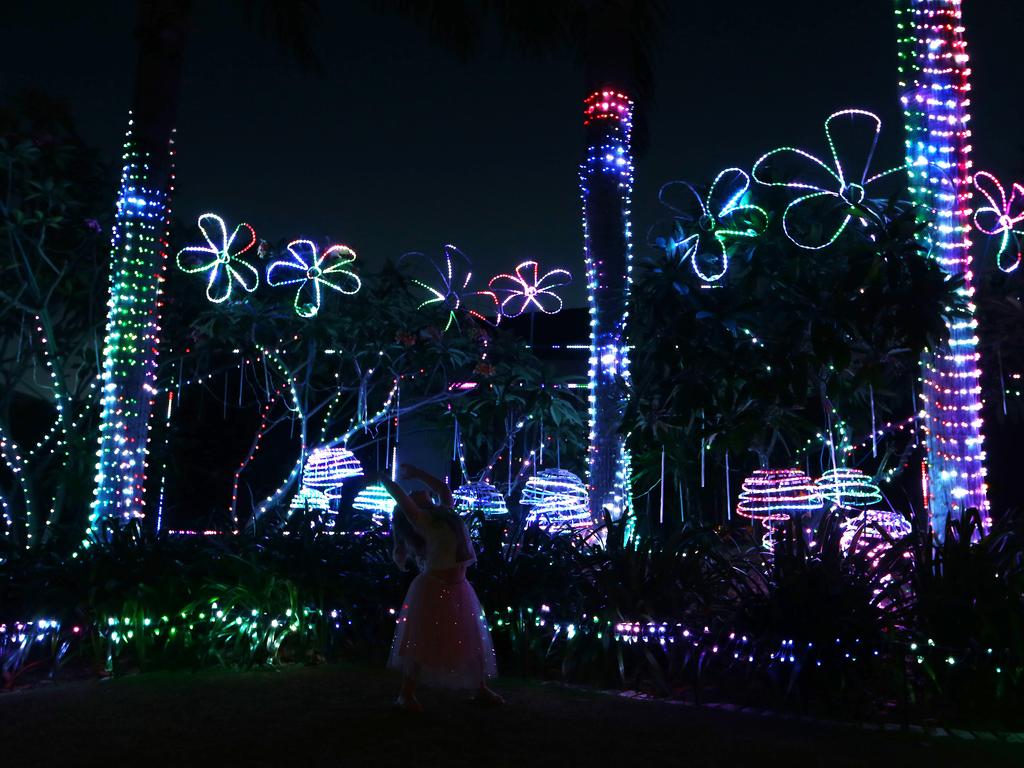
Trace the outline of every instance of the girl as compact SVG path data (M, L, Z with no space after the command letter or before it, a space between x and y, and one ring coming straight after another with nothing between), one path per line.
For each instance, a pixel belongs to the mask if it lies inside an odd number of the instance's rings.
M487 680L496 674L495 655L481 606L473 589L466 579L466 570L476 559L472 543L463 520L452 511L453 501L450 490L445 483L418 468L402 464L401 479L419 479L437 494L440 505L433 504L428 493L420 490L407 495L402 488L385 476L380 479L398 505L391 522L394 541L393 558L404 572L410 558L415 558L420 570L410 586L400 612L388 667L402 671L404 679L397 703L408 711L421 711L415 692L419 682L455 689L476 689L478 700L487 703L502 703L502 699L488 687Z

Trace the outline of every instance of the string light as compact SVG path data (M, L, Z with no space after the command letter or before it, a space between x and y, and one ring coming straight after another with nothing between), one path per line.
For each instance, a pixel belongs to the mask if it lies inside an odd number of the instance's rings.
M632 280L632 252L631 199L634 173L631 144L633 102L625 95L614 90L599 90L584 99L584 118L588 147L580 172L584 244L590 323L590 350L588 380L588 414L589 420L587 486L592 519L601 520L607 513L613 520L630 513L632 504L630 471L624 436L620 429L631 385L629 347L627 341L628 303Z
M822 499L836 507L851 508L862 508L872 506L882 501L880 490L867 474L860 470L853 468L840 467L828 470L814 482Z
M909 188L923 230L920 236L924 248L946 273L961 278L960 301L943 312L948 332L946 343L924 355L923 395L927 450L929 507L933 532L940 540L944 535L947 517L973 507L981 512L984 526L989 524L980 378L971 259L971 182L969 92L970 67L964 37L960 0L900 0L896 7L901 101L904 110Z
M239 488L242 474L258 452L262 439L268 429L271 410L281 393L280 387L272 393L261 411L261 422L249 452L235 471L232 490L230 513L234 528L237 533L239 522L237 510Z
M272 287L298 285L293 303L296 313L302 318L312 318L318 314L322 300L322 286L345 295L354 295L361 289L361 282L358 276L348 268L356 259L356 253L346 245L334 244L320 252L313 241L300 239L291 242L286 246L291 258L276 261L270 264L267 270L267 283Z
M252 293L259 287L259 271L240 256L256 244L256 233L248 223L240 223L228 238L225 221L214 213L203 213L198 220L198 226L206 242L207 246L189 246L178 252L176 259L178 268L188 274L208 273L206 293L208 300L215 304L230 300L235 283L245 292ZM239 233L245 231L248 240L241 247L235 242Z
M566 470L556 469L546 469L529 478L523 488L520 500L521 505L530 508L525 524L553 530L586 528L592 524L588 506L588 495L583 481L576 475Z
M755 238L767 230L768 213L758 206L744 203L751 182L747 173L737 168L727 168L717 175L705 196L687 182L671 182L662 187L658 199L678 215L674 218L680 237L660 238L660 243L671 256L683 252L680 263L688 258L696 275L705 282L716 282L724 276L728 268L729 254L735 240ZM718 265L716 271L704 271L702 262L707 258Z
M500 312L502 316L512 318L517 317L531 307L546 314L555 314L562 310L563 304L562 300L552 289L568 285L571 281L571 275L566 269L553 269L540 276L538 262L530 260L523 262L516 266L514 275L503 273L496 275L489 280L488 287L496 296L504 296L500 304Z
M828 164L806 151L791 147L781 147L762 155L755 163L752 170L754 180L767 186L787 188L807 192L790 201L784 210L782 221L784 233L798 247L810 250L820 250L832 245L842 234L853 219L864 221L863 215L869 212L861 205L866 198L868 186L900 170L893 168L871 176L870 168L881 129L881 120L876 114L860 109L845 109L832 114L825 120L825 133L833 163ZM833 132L833 123L842 118L860 134L867 137L867 152L862 167L845 168ZM811 219L821 224L823 233L832 232L824 242L809 242L794 235L790 225L790 214L797 208L812 202L830 202L830 208L816 211ZM773 181L779 174L775 162L780 159L802 166L804 172L794 181ZM823 171L835 183L827 187L807 181ZM856 216L850 209L858 209Z
M111 245L111 275L101 381L101 408L94 497L88 525L92 539L102 538L105 521L115 519L122 522L143 517L150 416L157 391L155 379L159 343L160 289L166 269L170 209L169 194L173 189L173 170L168 171L166 182L157 181L153 167L168 167L170 163L156 160L138 147L131 135L131 120L124 150L122 175ZM166 150L173 159L173 135Z
M974 174L974 187L988 200L988 205L980 206L974 211L973 222L978 230L991 237L999 237L999 245L996 258L998 268L1003 272L1010 273L1017 269L1021 262L1021 239L1024 231L1014 228L1024 220L1024 186L1018 183L1012 183L1009 199L1001 183L990 173L981 171ZM1009 266L1004 264L1004 258L1012 243L1013 261Z

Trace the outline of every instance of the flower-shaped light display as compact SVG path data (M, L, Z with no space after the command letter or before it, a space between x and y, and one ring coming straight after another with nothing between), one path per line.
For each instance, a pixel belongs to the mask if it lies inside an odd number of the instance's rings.
M502 298L500 306L501 315L508 317L517 317L531 307L546 314L555 314L561 310L563 305L562 300L552 289L568 285L571 281L571 274L565 269L555 269L540 275L537 261L528 260L516 266L514 275L503 273L492 277L488 284L489 289Z
M560 530L586 528L592 524L588 508L588 494L583 481L573 473L558 469L547 469L530 478L524 486L520 501L523 506L530 507L530 511L527 517L527 525L535 524L542 528Z
M446 244L444 248L444 260L440 262L421 253L409 253L402 257L403 261L412 262L417 273L411 281L423 298L418 308L434 307L447 311L446 332L457 320L457 313L464 312L482 321L489 322L487 313L492 313L500 320L497 296L492 291L472 291L469 286L472 278L471 266L468 258L454 245Z
M314 317L319 311L322 299L322 288L327 288L346 295L354 295L362 286L358 276L348 268L355 260L357 254L349 247L337 244L320 251L311 240L294 240L286 246L291 258L274 261L267 269L267 283L273 287L298 285L294 301L295 312L304 319Z
M206 295L212 303L221 303L230 299L235 284L248 293L254 292L259 284L259 271L240 256L252 248L256 241L255 230L248 224L240 223L228 238L224 220L214 213L203 213L198 220L198 225L208 245L202 246L189 246L178 252L176 260L179 269L188 274L208 273Z
M814 482L824 501L836 507L851 508L866 508L878 503L882 500L880 489L867 474L857 469L841 467L828 470Z
M881 120L876 114L858 109L847 109L831 114L825 122L825 132L832 160L830 165L802 149L783 147L770 151L756 161L752 170L752 177L760 184L797 190L802 193L787 205L783 214L783 229L788 238L799 247L811 250L823 249L835 242L853 219L862 220L867 212L863 205L869 185L902 169L902 165L870 176L870 168L881 129ZM790 216L798 207L813 221L821 224L824 241L808 241L792 232ZM791 164L803 169L801 175L791 181L778 181L778 166Z
M363 470L359 461L351 451L342 447L329 447L312 450L303 469L302 486L322 489L328 498L340 498L340 486L345 480L363 475Z
M1024 226L1017 228L1024 220L1024 186L1018 183L1013 183L1008 198L1004 188L992 174L982 171L974 174L974 185L989 204L978 207L974 214L974 223L978 230L991 237L1000 237L997 255L997 265L1000 270L1008 273L1017 269L1021 262L1021 237L1024 237ZM1004 260L1012 250L1012 262L1007 266Z
M749 240L763 234L767 226L769 216L763 208L744 202L750 186L750 177L739 168L727 168L717 175L705 196L688 182L672 182L663 186L659 194L660 201L677 214L673 219L672 234L657 238L657 244L671 254L681 254L680 263L689 258L692 268L699 278L707 282L714 282L722 278L727 271L730 253L738 240Z

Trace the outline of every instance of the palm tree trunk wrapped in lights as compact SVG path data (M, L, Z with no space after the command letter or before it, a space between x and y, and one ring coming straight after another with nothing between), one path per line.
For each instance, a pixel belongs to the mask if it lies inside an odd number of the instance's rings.
M948 517L956 518L972 507L980 511L987 524L989 508L985 476L977 322L974 315L970 234L971 180L969 108L970 70L961 15L961 0L896 0L900 66L900 95L905 115L907 159L911 195L924 228L921 242L947 273L962 280L962 305L951 309L947 318L948 340L924 356L923 397L927 431L927 502L934 533L942 539Z
M111 251L111 265L106 334L103 352L100 435L94 500L90 518L90 538L103 539L108 526L143 517L149 422L154 400L160 316L160 288L166 268L171 194L173 187L173 140L189 4L186 0L152 0L140 4L137 34L139 48L134 105L124 150L123 165Z
M633 102L620 91L605 87L593 93L585 100L584 123L587 134L587 154L581 170L585 255L590 316L589 421L588 485L591 515L599 522L607 512L615 520L628 509L630 503L628 455L620 428L629 390L629 351L626 333L627 309L631 276L632 235L630 227L630 211L633 176L631 141Z

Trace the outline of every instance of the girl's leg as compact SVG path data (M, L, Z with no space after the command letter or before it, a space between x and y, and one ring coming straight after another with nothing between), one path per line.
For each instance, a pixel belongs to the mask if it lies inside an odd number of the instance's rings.
M400 706L408 711L418 712L423 709L416 696L416 692L418 680L418 670L414 665L404 676L400 692L397 701Z
M494 691L487 685L486 681L482 681L476 697L477 701L482 704L497 705L501 705L505 704L505 700L500 695Z

